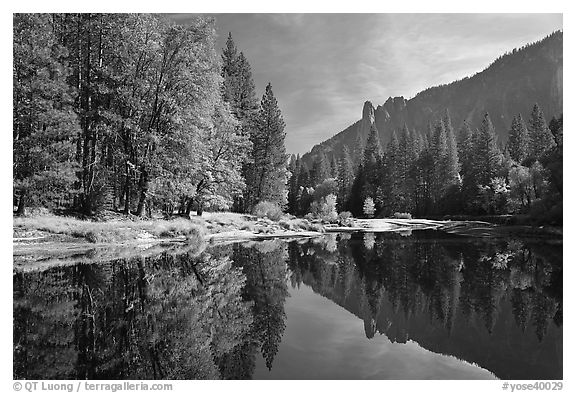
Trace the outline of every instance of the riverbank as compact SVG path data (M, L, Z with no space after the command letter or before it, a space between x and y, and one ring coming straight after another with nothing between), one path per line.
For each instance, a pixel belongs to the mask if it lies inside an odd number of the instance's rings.
M456 235L474 237L501 237L518 236L542 239L557 239L562 242L562 229L553 227L505 226L479 221L447 221L423 219L350 219L345 225L321 223L286 215L277 221L245 214L231 213L207 213L200 217L192 215L189 219L180 217L172 219L143 219L111 213L96 220L84 220L79 218L58 216L48 214L28 217L13 217L13 245L14 267L20 269L31 266L75 263L99 260L110 260L135 255L145 256L169 251L199 254L210 244L279 238L318 237L326 232L395 232L405 236L416 230L437 230Z
M236 241L277 237L292 237L315 236L324 232L323 226L304 219L287 216L277 221L245 214L231 213L206 213L202 216L191 216L190 219L180 217L172 219L141 219L136 217L110 213L98 220L85 220L77 218L52 215L43 215L28 217L13 217L13 256L64 252L78 252L83 249L124 248L148 248L162 243L199 244L210 242Z
M483 221L473 220L460 221L444 220L420 219L352 219L348 226L343 226L331 224L325 226L325 232L397 232L401 234L408 234L415 230L439 230L447 233L464 236L481 237L493 237L516 236L562 239L562 227L517 225L501 225Z

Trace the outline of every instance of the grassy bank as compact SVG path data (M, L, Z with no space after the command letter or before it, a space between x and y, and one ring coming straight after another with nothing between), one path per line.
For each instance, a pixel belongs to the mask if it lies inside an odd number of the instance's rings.
M324 232L324 226L286 215L277 220L233 213L206 213L201 217L193 215L189 219L180 217L172 219L144 219L109 212L92 220L48 214L45 213L28 217L13 217L13 265L16 270L43 269L58 265L80 263L90 263L128 257L152 255L169 252L185 253L198 255L211 243L247 241L281 237L310 237Z
M189 219L180 217L171 219L140 219L136 217L117 214L110 214L99 220L91 220L47 214L27 217L13 217L13 239L16 245L36 243L76 243L115 244L153 242L168 240L177 240L191 242L225 240L278 236L286 236L325 231L322 225L310 223L308 220L285 216L276 221L270 219L234 213L205 213L202 217L193 215Z
M205 235L205 228L197 223L183 218L171 220L142 220L116 219L109 221L101 221L83 220L76 218L47 215L35 217L15 217L13 221L13 234L15 239L38 238L45 238L51 235L53 239L64 238L82 239L92 243L121 243L136 240L142 240L154 238L172 238L183 237L189 239L200 238Z

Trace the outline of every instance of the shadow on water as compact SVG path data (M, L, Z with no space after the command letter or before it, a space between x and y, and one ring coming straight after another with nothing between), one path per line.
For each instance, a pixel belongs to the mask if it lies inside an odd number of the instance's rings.
M275 364L289 320L285 311L287 298L303 285L361 319L365 328L357 334L369 338L384 334L393 343L415 342L428 351L448 355L479 366L504 379L562 379L562 245L524 240L505 240L469 239L434 231L422 231L406 236L395 234L341 234L306 240L290 241L275 240L212 247L199 256L192 252L120 259L112 262L58 266L39 272L18 272L14 274L14 379L191 379L202 378L249 379L254 376L261 357L267 370L281 366Z

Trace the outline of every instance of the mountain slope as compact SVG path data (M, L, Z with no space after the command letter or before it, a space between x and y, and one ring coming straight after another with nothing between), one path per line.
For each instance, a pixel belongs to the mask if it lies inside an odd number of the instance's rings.
M329 139L313 147L311 151L303 156L304 161L309 165L321 151L328 155L339 154L344 143L352 149L359 133L365 141L371 124L375 123L382 142L386 143L394 130L399 129L405 124L421 133L425 132L429 123L440 117L445 109L449 110L454 128L458 129L465 119L474 127L478 127L485 112L489 112L501 143L505 143L513 116L520 112L526 120L535 102L541 106L547 119L562 113L563 95L562 79L563 69L563 32L557 31L542 40L501 56L482 72L452 83L426 89L408 101L403 97L390 97L385 103L374 108L371 102L365 102L362 112L362 119L358 121Z

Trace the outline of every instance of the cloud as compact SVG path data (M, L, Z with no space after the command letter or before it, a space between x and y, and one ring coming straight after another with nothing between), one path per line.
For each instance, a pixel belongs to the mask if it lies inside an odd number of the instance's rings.
M504 52L542 38L553 31L562 28L562 14L215 14L220 44L223 48L227 35L231 32L238 48L245 53L251 65L258 93L262 94L267 83L271 82L286 122L287 148L290 153L304 153L314 145L334 135L359 119L364 101L371 100L375 106L381 104L390 96L412 97L420 91L432 86L450 82L479 72ZM185 14L176 14L169 16L178 23L185 23L192 16Z

